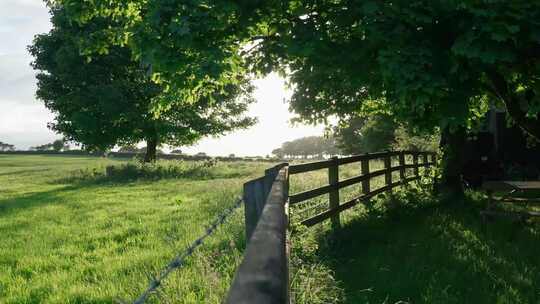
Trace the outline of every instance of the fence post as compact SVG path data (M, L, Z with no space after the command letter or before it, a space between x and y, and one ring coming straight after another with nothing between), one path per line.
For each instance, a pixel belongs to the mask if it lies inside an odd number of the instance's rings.
M385 184L387 185L391 185L392 183L392 172L391 170L392 166L392 162L390 152L387 153L389 153L388 155L384 157L384 166L386 171L385 174Z
M244 184L243 194L244 206L245 220L246 238L246 242L250 242L249 241L257 224L260 215L257 204L261 204L262 196L262 192L264 179L257 179Z
M281 164L272 168L265 170L265 174L263 177L256 179L244 184L244 190L243 197L245 209L246 239L247 243L250 239L252 234L256 227L265 205L272 186L281 168L289 164Z
M422 155L423 159L424 168L427 169L429 168L429 164L428 155L429 154L425 153Z
M417 177L419 176L419 169L418 164L419 156L418 152L415 151L413 154L413 158L414 172L414 176Z
M405 180L406 170L404 166L405 166L405 154L402 150L399 154L399 158L400 174L400 181L404 181Z
M368 175L370 172L369 159L363 159L361 162L361 174L364 175ZM362 193L365 195L370 193L370 179L366 179L362 181Z
M274 179L273 185L268 195L264 209L248 244L242 262L238 268L226 299L224 303L233 304L262 303L290 303L289 290L287 243L287 218L286 211L288 194L286 181L288 172L287 168L283 168ZM262 186L265 177L257 179Z
M339 207L339 190L338 186L339 182L339 170L338 157L331 157L332 163L328 170L328 178L329 184L333 187L329 194L329 209L331 210ZM332 216L331 220L333 228L340 228L340 214L336 212L336 215Z

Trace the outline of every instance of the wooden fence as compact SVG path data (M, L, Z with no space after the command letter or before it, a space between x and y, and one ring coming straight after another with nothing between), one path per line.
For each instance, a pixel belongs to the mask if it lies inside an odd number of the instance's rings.
M295 165L281 164L266 171L263 177L250 181L244 185L244 194L247 247L243 260L237 272L229 293L226 303L290 303L289 290L289 240L288 236L289 206L324 195L328 195L328 208L311 217L301 220L302 225L311 226L330 218L334 227L340 225L340 213L379 194L390 191L394 188L421 178L420 168L428 168L436 163L436 154L432 152L397 151L367 154L341 158L334 158L323 161ZM327 169L328 185L294 194L289 194L289 176L308 172ZM362 184L362 195L341 204L339 190L355 184ZM359 163L359 175L341 180L339 176L340 165ZM384 175L384 186L372 190L371 180ZM371 160L381 160L384 164L384 168L370 171ZM399 172L399 179L394 180L393 172ZM398 164L394 166L391 158L398 158ZM414 171L410 177L407 173L408 169Z

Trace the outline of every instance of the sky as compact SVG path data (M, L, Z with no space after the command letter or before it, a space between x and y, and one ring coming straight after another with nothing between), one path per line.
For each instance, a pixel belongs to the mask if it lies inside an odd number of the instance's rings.
M51 28L48 11L42 0L0 0L0 141L14 145L19 149L26 149L32 146L45 144L62 137L47 129L47 123L55 118L35 96L36 84L35 73L29 65L32 60L26 49L36 34L48 32ZM182 151L191 154L203 152L213 156L234 154L238 156L253 156L270 154L272 150L279 147L283 142L306 136L323 134L324 126L291 125L290 120L294 115L288 111L288 100L292 93L286 89L284 80L273 73L264 79L253 80L256 87L254 95L257 102L250 107L248 115L259 118L258 124L246 130L241 130L219 138L205 138L192 147L181 147Z

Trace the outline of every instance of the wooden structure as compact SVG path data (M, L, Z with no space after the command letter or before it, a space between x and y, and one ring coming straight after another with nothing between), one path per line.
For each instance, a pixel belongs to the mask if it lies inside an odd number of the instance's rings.
M436 154L431 152L398 151L367 154L341 158L334 158L322 161L295 165L281 164L267 170L264 176L246 183L244 188L245 217L247 246L243 260L237 271L226 301L230 304L257 303L279 304L290 303L289 288L289 240L288 236L289 206L323 195L328 195L328 209L301 221L305 226L311 226L330 218L333 227L340 227L340 213L379 194L390 191L395 188L421 178L420 168L428 168L436 163ZM289 176L318 170L327 170L328 182L325 186L294 194L289 194ZM340 200L340 189L356 184L362 184L362 195L343 203ZM359 163L359 175L342 180L338 177L340 165ZM384 175L385 185L376 189L371 189L371 179ZM383 169L370 171L371 160L380 160L385 164ZM393 172L399 172L399 179L394 180ZM393 167L393 159L397 159L398 164ZM407 177L407 170L412 171L412 175Z
M435 164L435 153L429 152L401 151L397 152L384 152L361 155L343 158L335 158L325 161L289 166L289 175L299 174L317 170L328 169L329 184L319 188L313 189L299 193L289 195L289 204L292 206L299 203L322 195L329 194L329 200L328 209L312 217L302 220L301 223L307 226L311 226L330 218L334 226L338 226L340 213L379 194L390 191L394 188L416 180L420 179L420 168L427 168ZM354 199L341 203L339 196L339 190L355 184L362 184L362 194ZM353 163L359 163L360 175L349 178L343 180L339 180L339 166ZM377 189L372 189L371 180L380 176L384 176L385 180L384 186ZM384 169L370 171L370 161L379 160L384 162ZM406 169L413 169L413 176L406 176ZM392 172L399 172L399 179L394 181ZM398 165L393 166L392 158L398 158ZM413 163L406 163L407 158L411 159Z
M503 216L521 219L532 217L540 217L540 212L522 211L505 211L497 210L496 206L504 203L523 206L530 204L540 204L540 198L538 198L540 192L540 181L490 181L483 183L482 188L488 193L488 203L486 209L482 211L482 215L486 216ZM502 193L502 196L498 197L494 196L495 193Z
M242 262L238 269L227 298L226 303L232 304L263 303L289 303L288 242L288 206L287 202L288 190L288 169L287 164L281 164L266 171L265 176L247 183L244 187L246 230L248 245Z

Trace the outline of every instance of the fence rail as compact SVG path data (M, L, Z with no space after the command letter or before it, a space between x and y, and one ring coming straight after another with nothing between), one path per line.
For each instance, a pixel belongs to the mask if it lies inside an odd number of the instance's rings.
M289 166L289 174L291 175L310 172L328 168L328 185L294 194L289 194L289 202L291 206L323 195L329 194L329 205L328 209L310 218L301 221L301 223L308 226L314 225L331 217L334 225L339 225L339 213L384 192L389 191L396 187L403 185L420 178L420 168L426 168L435 164L435 153L431 152L403 151L391 151L360 155L343 158L335 158L319 162L308 163ZM339 190L360 183L362 184L362 195L341 204L339 201ZM354 163L360 163L360 175L348 178L343 180L339 180L339 166ZM385 185L380 188L372 190L370 180L380 176L385 176ZM373 171L370 171L369 163L373 160L380 160L384 162L384 168ZM392 166L392 157L397 157L400 165ZM406 177L406 169L413 169L413 177ZM399 180L394 181L392 174L399 171ZM406 156L412 157L412 164L406 164Z
M264 176L244 184L244 197L247 246L243 261L238 269L228 295L226 303L290 303L289 280L289 241L288 236L289 206L324 195L328 194L328 208L309 218L300 222L308 227L330 218L333 226L340 226L339 214L344 211L379 194L386 192L420 178L420 168L428 168L436 163L436 154L431 152L403 151L393 151L360 155L295 165L281 164L266 171ZM328 169L328 184L321 187L289 195L289 176L323 169ZM341 204L339 190L356 184L362 184L362 195ZM360 163L360 175L341 180L339 178L339 167L344 164ZM381 176L385 176L385 185L377 189L371 189L371 179ZM370 160L383 160L385 169L370 171ZM392 157L398 157L398 166L392 166ZM399 180L394 180L393 172L399 172ZM413 176L407 176L407 169L413 169ZM409 155L412 159L412 163L405 163Z
M254 303L289 303L288 236L287 230L288 224L288 206L287 202L288 190L288 169L287 164L282 164L266 171L265 177L255 180L247 184L244 189L248 191L244 197L246 209L246 231L248 239L248 244L243 261L239 267L225 303L233 304Z

